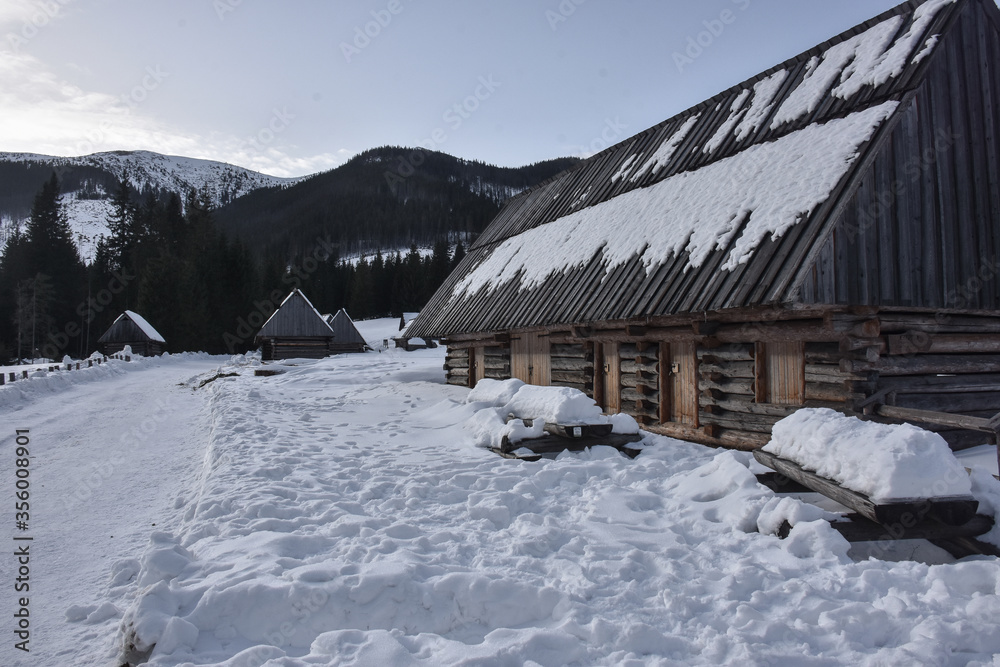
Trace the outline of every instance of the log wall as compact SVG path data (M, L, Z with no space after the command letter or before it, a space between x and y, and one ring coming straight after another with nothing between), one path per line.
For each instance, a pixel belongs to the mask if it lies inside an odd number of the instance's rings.
M704 315L684 325L652 326L647 322L577 328L570 331L551 331L552 384L576 388L594 397L595 381L603 381L599 368L595 368L594 346L617 344L620 367L621 411L631 415L649 430L710 445L752 449L767 443L774 424L803 407L826 408L885 422L893 421L877 415L879 405L990 418L1000 413L1000 316L868 311L856 314L846 310L793 318L754 319L755 313L727 314L723 321L707 322ZM799 405L770 404L760 386L767 374L762 369L764 349L802 350L803 386ZM678 368L669 350L681 343L694 344L697 360L693 391L697 394L697 419L682 418L677 408ZM478 341L450 342L446 366L449 383L468 387L470 350ZM939 432L955 449L988 442L989 435L923 422L920 426ZM503 379L510 377L510 352L505 346L486 346L486 378ZM804 341L801 346L766 346L762 343Z

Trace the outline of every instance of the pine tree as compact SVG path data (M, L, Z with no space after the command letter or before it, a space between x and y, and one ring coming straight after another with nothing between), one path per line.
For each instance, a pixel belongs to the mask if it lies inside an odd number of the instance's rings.
M63 207L60 201L60 188L58 179L54 172L52 176L43 186L35 198L26 231L26 242L28 275L37 278L39 273L49 277L52 289L51 320L50 327L61 328L77 320L76 306L83 303L86 275L85 268L79 257ZM45 331L46 337L51 331Z

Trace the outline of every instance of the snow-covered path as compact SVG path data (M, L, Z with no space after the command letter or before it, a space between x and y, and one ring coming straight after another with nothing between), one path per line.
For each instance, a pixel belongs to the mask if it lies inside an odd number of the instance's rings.
M128 594L135 589L126 585L138 569L136 558L148 543L150 534L176 521L175 499L177 488L189 482L201 465L207 439L204 423L204 395L180 383L219 365L219 359L195 356L142 361L130 367L122 362L111 362L112 368L94 369L95 379L73 374L71 380L90 380L72 384L63 376L20 382L6 388L29 394L2 406L4 429L0 442L5 534L15 533L13 511L14 429L30 429L31 477L30 529L30 573L31 653L25 654L13 648L10 621L3 621L4 639L0 647L0 664L33 666L107 665ZM14 585L12 558L0 558L0 579L5 589ZM4 595L4 618L10 619L14 611L11 595ZM112 566L131 560L136 567L112 572Z

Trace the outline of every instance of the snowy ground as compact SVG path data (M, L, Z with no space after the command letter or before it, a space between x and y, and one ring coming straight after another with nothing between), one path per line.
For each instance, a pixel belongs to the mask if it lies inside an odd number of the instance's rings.
M0 665L113 665L125 638L155 666L205 665L291 667L322 665L833 665L1000 665L996 619L1000 613L1000 564L992 557L940 564L851 560L846 543L819 518L819 510L789 498L779 499L754 481L747 456L650 436L650 447L633 462L606 448L536 463L505 460L475 447L463 424L480 406L466 403L468 390L443 385L443 350L389 351L270 366L286 371L274 377L254 377L254 361L182 355L29 380L0 389L0 405L10 432L0 434L0 455L11 461L14 428L32 429L32 654L13 650L12 601L5 602ZM379 342L391 333L390 323L358 323L366 338ZM9 591L15 575L11 558L0 559L0 583ZM766 534L787 517L796 526L786 541ZM1000 500L1000 487L980 474L977 489ZM219 374L239 374L197 386Z

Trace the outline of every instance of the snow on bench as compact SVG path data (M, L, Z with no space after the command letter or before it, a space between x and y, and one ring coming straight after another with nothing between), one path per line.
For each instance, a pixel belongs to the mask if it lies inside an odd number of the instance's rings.
M606 416L591 398L577 389L528 385L516 379L502 381L483 379L469 394L466 402L481 408L464 424L477 445L505 456L512 455L516 458L536 458L541 454L569 450L581 450L591 446L606 445L621 449L640 440L638 424L631 416L625 415Z

